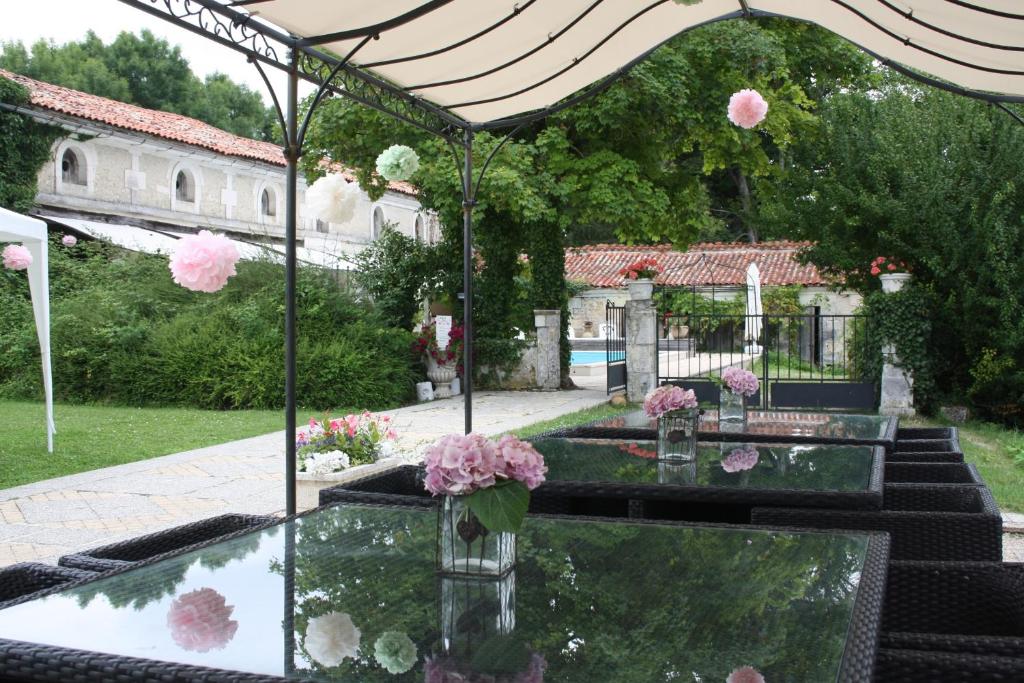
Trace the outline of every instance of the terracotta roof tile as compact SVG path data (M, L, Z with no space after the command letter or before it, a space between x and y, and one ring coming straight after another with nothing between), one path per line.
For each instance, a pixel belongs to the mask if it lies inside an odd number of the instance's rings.
M825 285L830 284L814 265L802 265L796 258L799 251L811 245L812 242L776 241L753 244L741 243L699 243L691 245L686 252L673 251L671 245L630 246L609 244L592 245L568 249L566 253L566 278L572 281L583 282L593 287L615 288L625 286L619 270L643 257L650 256L655 258L665 271L656 279L656 283L676 286L711 285L744 285L746 269L751 262L756 262L760 271L762 285Z
M145 108L35 80L0 68L0 76L20 84L29 91L31 104L35 107L59 113L202 148L224 155L259 161L282 167L286 165L281 147L274 143L250 139L230 133L193 118L178 114ZM392 182L388 185L391 190L405 194L416 195L416 188L407 182ZM355 180L352 171L343 167L342 172L348 181Z

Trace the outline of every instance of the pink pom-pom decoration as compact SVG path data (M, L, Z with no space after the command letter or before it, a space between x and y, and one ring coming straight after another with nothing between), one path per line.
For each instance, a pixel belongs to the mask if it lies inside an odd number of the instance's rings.
M766 683L762 674L752 667L748 666L743 666L733 671L726 679L726 683Z
M222 235L215 235L205 229L196 235L181 239L170 261L169 266L176 283L190 290L212 293L222 289L229 277L236 274L235 265L239 259L238 251L228 238Z
M238 622L230 619L234 607L227 605L224 597L211 588L203 588L180 596L173 602L167 617L167 623L174 641L185 650L196 652L207 652L213 649L223 649L233 637L238 627Z
M77 243L78 239L74 236L69 234L63 236L61 241L64 246L69 247L74 247Z
M756 90L744 89L733 94L730 98L728 109L728 118L734 124L746 129L751 129L763 121L768 111L768 104Z
M32 256L28 249L21 245L12 244L4 248L2 254L3 266L12 270L25 270L32 264L33 260Z
M504 473L507 478L522 482L531 491L544 482L547 469L542 455L530 444L510 435L505 435L497 443L498 454L504 465Z
M729 473L739 472L749 470L757 465L759 458L759 454L755 447L751 446L745 446L732 450L721 462L722 468Z
M693 390L685 390L678 386L666 384L651 391L646 396L644 402L644 412L649 417L658 418L671 411L683 409L697 408L697 400Z

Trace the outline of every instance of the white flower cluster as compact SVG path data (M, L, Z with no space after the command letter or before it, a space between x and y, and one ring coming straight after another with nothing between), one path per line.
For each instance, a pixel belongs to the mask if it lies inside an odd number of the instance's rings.
M331 451L320 453L312 453L305 458L305 472L319 476L329 474L346 469L350 466L350 460L349 455L341 451Z
M342 224L351 221L354 216L359 194L358 184L346 181L341 174L330 173L317 180L307 189L305 197L306 204L312 215L323 221L330 223Z
M408 146L400 145L393 145L381 153L376 160L376 168L378 173L389 181L396 181L407 180L419 167L419 160L415 151Z

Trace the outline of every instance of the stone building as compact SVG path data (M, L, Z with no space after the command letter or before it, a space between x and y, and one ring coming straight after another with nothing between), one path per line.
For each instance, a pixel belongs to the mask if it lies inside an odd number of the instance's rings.
M204 228L224 233L241 244L243 257L261 253L266 246L283 253L285 198L285 161L279 145L236 136L186 116L143 108L57 86L1 70L0 75L22 85L30 92L30 104L23 107L1 106L64 129L69 134L54 145L52 159L40 170L36 214L56 227L142 251L169 252L177 238ZM325 224L304 211L305 180L300 176L298 194L299 260L342 270L350 267L347 259L371 243L387 223L403 233L433 244L440 238L436 216L422 209L411 184L393 181L382 197L374 202L363 192L353 219L345 224ZM350 181L353 175L341 169Z

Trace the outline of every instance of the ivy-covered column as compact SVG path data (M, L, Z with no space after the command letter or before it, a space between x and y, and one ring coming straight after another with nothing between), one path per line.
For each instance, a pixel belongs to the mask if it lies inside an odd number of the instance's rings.
M657 385L657 349L656 309L650 291L643 292L630 288L631 299L625 304L625 330L627 389L627 400L634 402L642 402L648 391Z
M883 364L881 378L881 393L879 413L883 415L912 416L916 414L913 391L914 375L900 360L893 340L885 339L882 346ZM880 275L883 291L887 295L892 295L901 291L911 276L905 272Z

